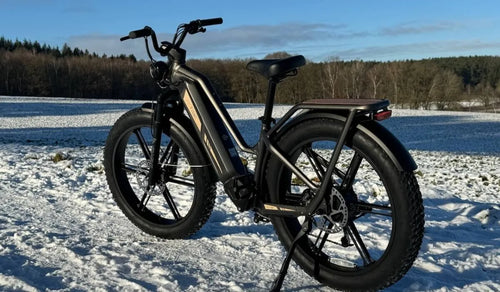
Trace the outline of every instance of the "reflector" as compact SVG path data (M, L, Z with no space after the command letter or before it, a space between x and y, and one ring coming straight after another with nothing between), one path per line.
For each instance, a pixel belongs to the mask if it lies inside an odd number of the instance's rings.
M381 112L379 112L373 115L373 118L378 121L384 120L390 118L392 114L392 111L390 110L385 110Z

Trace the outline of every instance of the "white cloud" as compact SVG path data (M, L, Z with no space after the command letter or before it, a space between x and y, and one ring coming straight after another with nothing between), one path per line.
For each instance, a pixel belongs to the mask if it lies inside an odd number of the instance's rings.
M210 26L205 34L188 35L183 46L188 52L188 56L195 58L207 58L212 57L216 58L260 55L264 51L270 53L280 50L289 51L298 46L302 46L306 43L320 42L326 38L339 37L347 37L341 32L345 27L341 25L336 26L323 24L286 23L278 25L267 25L241 26L219 30ZM120 36L116 35L86 34L71 37L68 41L68 45L100 54L114 55L125 54L133 54L139 58L146 58L144 40L131 40L124 42L119 41ZM173 34L157 33L159 40L171 40Z
M260 58L277 51L286 51L293 54L303 54L314 61L323 61L335 56L345 60L359 59L368 60L383 60L416 59L457 55L485 55L500 51L500 42L479 40L472 38L465 40L453 39L416 42L410 35L429 33L459 29L461 24L450 22L442 22L433 24L419 25L411 23L402 24L397 27L387 28L371 31L353 31L346 25L332 25L316 23L311 24L301 23L287 23L276 25L265 25L239 26L220 30L216 27L208 27L206 34L188 35L183 46L188 52L188 58ZM120 35L109 35L89 34L70 37L68 43L72 48L76 47L100 54L115 55L126 54L133 54L140 59L147 59L143 39L119 42ZM172 40L172 34L158 33L158 40ZM411 37L401 39L402 34Z
M395 36L413 34L417 34L430 33L444 31L451 31L459 29L465 27L464 23L455 22L447 21L438 22L429 24L421 24L413 22L397 24L397 25L390 27L383 28L380 32L381 35Z
M331 51L318 57L321 59L326 59L329 57L336 56L343 60L353 60L357 59L366 60L376 60L381 61L411 59L421 59L439 57L458 56L481 55L492 55L492 51L500 52L500 42L487 42L476 40L448 40L446 41L439 41L415 43L411 43L382 46L370 46Z

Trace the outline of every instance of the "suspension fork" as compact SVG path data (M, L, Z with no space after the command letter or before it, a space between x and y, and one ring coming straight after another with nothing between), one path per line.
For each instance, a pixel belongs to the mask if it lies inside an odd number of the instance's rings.
M161 142L161 135L162 135L164 119L163 120L164 106L166 101L168 97L168 93L163 92L158 95L157 104L154 113L152 124L152 145L150 163L151 161L151 167L150 174L148 180L148 189L155 185L159 178L161 173L159 163L160 150Z

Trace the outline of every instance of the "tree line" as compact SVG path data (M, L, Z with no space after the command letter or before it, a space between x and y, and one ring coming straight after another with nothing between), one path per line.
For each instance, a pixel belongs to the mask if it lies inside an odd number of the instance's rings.
M12 42L1 37L0 42L0 95L25 96L52 96L82 98L112 98L131 99L150 98L156 94L155 84L149 76L148 62L143 61L137 61L134 55L102 56L75 48L71 49L66 43L62 49L41 45L37 42L21 41Z
M300 68L297 76L288 79L279 84L276 99L277 103L294 103L313 98L385 98L403 107L414 108L423 108L456 109L461 101L479 100L486 106L496 102L500 96L500 57L490 56L475 56L471 57L438 58L422 60L411 60L384 62L348 61L334 59L324 62L308 62L304 67ZM88 98L151 99L158 93L158 88L149 76L149 62L138 60L132 55L108 56L101 56L64 45L62 49L56 48L29 41L10 41L1 37L0 42L0 95L56 96ZM188 64L209 77L220 96L226 101L253 103L264 103L267 88L267 79L245 69L248 59L190 59ZM267 55L266 58L277 58L289 56L285 51Z

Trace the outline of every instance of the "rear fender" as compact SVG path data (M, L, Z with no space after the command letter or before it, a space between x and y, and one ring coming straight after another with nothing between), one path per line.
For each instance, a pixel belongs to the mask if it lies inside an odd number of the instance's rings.
M357 121L356 129L372 139L386 152L391 160L400 171L413 171L417 169L417 165L407 150L397 138L381 124L375 121L366 119L368 120ZM344 122L346 121L346 116L341 112L308 111L293 118L281 127L275 130L278 137L294 126L307 120L319 118L333 119Z

